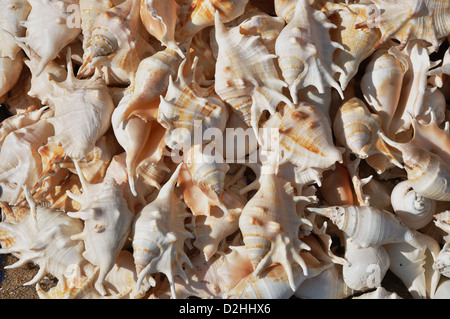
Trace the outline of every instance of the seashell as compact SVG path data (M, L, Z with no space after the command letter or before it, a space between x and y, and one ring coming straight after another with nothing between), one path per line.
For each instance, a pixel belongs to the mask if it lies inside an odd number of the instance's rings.
M296 6L297 2L297 0L275 0L274 2L274 6L275 12L277 16L282 18L288 23L292 20Z
M197 85L195 81L195 72L198 59L194 57L194 61L190 67L191 72L189 77L184 76L186 59L180 64L176 81L170 77L169 86L165 95L161 100L158 111L158 122L167 130L165 140L168 147L172 149L181 149L187 146L189 147L195 143L205 143L211 140L212 136L203 140L205 130L209 128L223 131L228 117L228 111L225 105L218 96L214 94L210 95L202 88Z
M7 57L0 57L0 95L2 96L8 93L15 85L18 81L23 68L23 52L19 51L14 59Z
M42 159L38 152L38 148L42 145L46 143L48 138L54 134L53 128L48 121L48 117L52 115L50 111L38 121L33 124L23 127L8 134L4 140L0 152L0 182L13 184L15 189L14 195L9 199L10 205L15 205L19 200L23 189L25 195L30 196L32 191L39 179L42 169Z
M204 29L194 34L190 43L190 55L194 57L197 56L200 61L202 61L201 65L199 65L200 73L204 76L205 80L213 80L214 78L216 66L217 48L217 43L215 43L214 34L215 36L215 30L213 26Z
M247 202L246 198L227 189L223 194L222 201L227 210L226 212L216 206L211 207L210 215L204 216L196 216L193 223L195 225L193 231L195 239L192 245L203 252L206 261L210 260L214 254L218 251L218 247L221 241L225 239L228 236L239 230L239 219L244 207Z
M373 111L381 117L381 128L389 137L391 134L390 125L400 99L402 88L403 78L409 67L409 63L406 56L395 47L378 49L371 57L369 62L365 68L365 72L361 80L361 90L366 102Z
M195 145L191 147L184 157L184 162L191 175L193 183L198 187L210 198L214 200L216 198L220 199L224 190L226 173L229 171L229 166L221 156L222 155L211 155L213 151L207 144L203 149L202 145Z
M82 40L83 48L83 53L89 46L89 42L92 36L92 32L94 28L96 18L101 14L106 11L114 7L114 3L108 0L104 1L86 0L79 0L79 12L81 21L81 29L83 37L83 42Z
M366 22L360 23L357 27L378 27L383 35L375 46L377 47L388 39L393 38L401 41L401 47L405 47L409 41L418 40L423 40L427 42L431 45L433 50L437 51L439 46L439 39L447 35L450 31L450 22L449 18L450 7L447 1L438 0L418 1L413 3L409 1L402 0L393 2L384 0L374 0L375 10L374 14Z
M312 85L318 90L319 94L324 93L326 87L334 87L343 99L343 93L340 86L333 78L334 73L342 70L333 62L333 54L336 49L343 49L339 43L331 41L329 34L329 29L336 27L328 21L325 15L322 11L313 9L307 0L299 0L296 5L294 14L291 20L281 32L276 41L275 47L275 51L278 56L278 62L284 79L289 86L290 95L295 105L299 102L298 95L299 88L307 88Z
M329 170L325 172L320 189L322 195L327 203L327 204L332 205L338 206L345 205L352 205L355 203L353 195L353 192L348 172L346 168L342 165L337 163L334 170Z
M450 295L449 294L450 291L449 286L449 281L447 280L442 280L439 284L437 288L434 296L433 299L448 299Z
M287 299L291 297L296 289L302 285L307 279L317 276L330 267L333 264L325 263L319 263L307 252L300 252L301 258L307 260L308 275L305 275L300 266L296 264L292 264L292 269L294 281L294 289L283 266L279 264L275 264L268 267L264 270L258 276L254 276L254 273L250 274L245 277L232 289L227 294L228 299Z
M358 245L364 248L371 247L375 247L391 243L406 242L415 247L423 247L414 231L403 225L399 218L392 213L369 206L351 206L345 205L341 206L317 208L310 207L306 210L327 217L341 230Z
M68 9L70 5L78 4L78 1L66 0L47 0L43 1L37 0L28 1L31 6L31 10L26 21L21 24L26 28L26 33L25 37L19 37L16 39L22 41L41 57L39 64L36 71L37 76L42 73L46 65L57 57L62 49L77 37L81 31L80 27L67 23L71 13ZM42 34L47 34L43 38Z
M220 19L218 11L216 12L215 27L215 36L218 46L215 79L215 90L220 98L226 102L231 104L234 110L242 114L247 124L255 130L256 137L259 126L259 121L263 111L267 110L270 114L274 114L277 105L283 102L290 106L293 106L289 99L282 94L282 89L288 85L279 78L274 59L276 55L270 54L265 46L259 40L261 37L241 34L239 26L228 28L225 27Z
M161 44L177 52L182 58L185 55L175 39L175 29L178 22L178 18L177 13L180 8L179 4L174 0L164 2L151 0L141 1L140 14L141 20L144 26L149 33L162 43Z
M4 30L17 37L21 37L25 36L26 29L21 24L21 22L27 20L29 14L31 10L31 7L28 1L20 0L15 0L11 1L3 0L0 4L3 9L0 14L0 29ZM14 40L4 32L0 32L0 39L2 46L0 49L0 57L7 57L12 60L14 60L20 50L20 48Z
M293 187L287 182L273 173L272 174L262 173L260 179L261 187L245 206L239 219L239 227L242 233L244 242L247 249L247 253L254 269L253 276L261 276L265 269L275 263L279 263L285 270L290 286L294 292L296 288L293 270L293 264L298 264L303 270L304 275L308 276L308 270L305 262L299 253L302 249L310 250L309 246L303 243L299 236L300 227L311 224L308 220L301 217L296 208L296 203L307 198L303 196L295 197ZM283 203L283 206L279 208L279 203Z
M436 201L423 197L415 192L410 185L409 181L406 180L396 185L392 191L391 196L391 203L396 215L400 217L403 223L408 227L412 229L419 229L426 226L433 218L436 210Z
M260 136L260 142L264 150L277 152L281 163L288 161L292 163L301 171L311 168L319 169L327 169L337 162L342 162L342 155L341 150L335 147L332 137L332 132L326 115L319 109L303 103L301 103L294 108L284 107L283 112L276 113L264 124L264 128L274 129L278 131L279 139L278 143L271 141L274 137L269 135L266 139L264 135Z
M390 266L390 260L388 255L383 246L370 247L361 247L350 238L346 240L345 255L346 260L351 264L349 265L343 265L342 272L344 281L349 288L358 291L364 291L371 288L380 287L383 279Z
M42 299L132 299L140 296L139 293L134 291L134 286L136 282L136 277L132 255L129 251L122 250L119 254L116 262L106 278L105 284L105 288L109 293L105 296L101 295L96 289L94 284L98 276L98 268L87 276L79 279L79 282L75 285L68 286L60 283L46 292L37 283L37 292L41 300Z
M366 30L355 28L355 26L365 20L369 14L369 6L355 3L345 5L341 4L326 3L326 10L330 5L333 9L332 14L328 16L329 21L338 27L329 30L331 41L342 44L342 49L334 51L333 62L343 70L338 79L342 90L345 90L350 82L357 73L361 62L373 54L375 50L374 45L382 36L378 28L370 28ZM361 84L361 89L367 88Z
M74 77L71 63L69 60L67 77L64 82L58 82L54 80L49 80L54 90L46 96L46 97L54 107L55 111L54 117L47 119L55 127L55 136L51 138L51 141L62 146L66 155L75 160L79 160L86 156L93 148L100 137L105 134L110 125L111 117L114 107L109 91L104 81L98 73L90 79L85 80L81 80ZM76 109L72 106L77 105Z
M34 98L27 94L31 88L31 81L32 77L31 74L27 68L23 68L21 74L18 79L16 84L8 93L8 98L4 101L9 107L9 111L14 115L27 112L38 108L42 108L42 104L40 100L36 98Z
M276 40L281 32L285 26L285 21L280 17L274 17L254 7L249 4L246 9L243 15L242 15L234 21L239 25L240 31L243 34L255 36L260 36L260 41L265 45L268 50L270 54L275 54L275 46Z
M95 21L88 47L84 51L83 64L78 73L78 77L86 77L91 75L95 68L106 66L119 69L125 73L131 83L134 79L135 73L141 60L147 56L154 53L154 49L139 33L139 20L140 1L134 0L127 0L122 3L98 15Z
M397 108L391 123L391 134L401 133L408 130L411 126L411 116L416 117L427 114L425 113L429 110L425 108L424 101L427 85L427 72L429 71L431 64L427 50L418 43L412 42L404 49L409 57L409 64L408 71L405 73L402 84L402 91Z
M449 174L449 168L443 158L423 148L414 138L410 141L406 143L401 143L395 142L387 138L384 134L380 133L380 135L386 143L398 149L402 152L403 161L405 165L405 169L411 186L417 193L424 197L441 201L448 201L450 197L449 198L447 187L446 187Z
M446 109L446 99L441 89L437 87L427 88L424 98L423 105L424 103L424 108L429 110L429 113L425 112L424 114L417 117L418 121L422 124L426 124L431 122L431 121L435 122L438 126L442 124L446 119L445 113Z
M96 184L91 184L86 180L80 167L77 161L74 161L78 176L83 188L83 193L78 196L68 192L69 197L81 204L79 212L68 212L69 217L82 219L84 222L84 229L71 237L74 239L84 241L85 249L83 255L89 262L99 267L99 275L95 285L96 289L103 295L105 295L104 281L107 275L114 265L116 259L126 240L129 233L133 215L128 208L127 203L124 198L120 187L112 178L103 180L103 182Z
M27 213L21 217L19 221L6 220L0 223L0 241L2 245L0 253L4 254L11 253L20 259L17 263L4 267L13 268L19 267L29 262L32 262L39 266L39 270L32 280L31 280L24 285L31 285L36 283L49 273L56 277L60 282L69 285L74 284L75 279L70 276L73 269L78 269L81 273L90 271L91 267L83 257L82 254L84 248L82 242L71 239L71 236L82 229L82 223L69 217L63 212L39 206L36 207L37 228L34 224L34 219L28 208L25 209Z
M388 184L383 182L376 179L371 178L367 183L362 186L362 189L365 195L369 197L368 202L370 206L380 209L391 211L391 191Z
M418 232L416 233L426 245L420 248L411 246L407 243L388 244L384 246L389 256L391 263L389 270L400 279L415 299L426 298L432 298L439 282L440 274L437 270L432 268L433 262L438 259L439 245L435 240L428 236Z
M175 276L179 276L187 282L187 277L182 265L185 264L192 268L191 262L183 250L185 240L194 236L185 229L184 221L189 215L186 211L186 207L184 203L176 197L174 190L181 167L181 163L174 172L168 182L161 188L156 199L143 208L138 214L132 224L133 254L135 261L138 278L137 285L137 289L141 288L142 283L146 283L155 284L154 279L150 277L151 274L160 272L165 274L169 280L172 297L176 299L174 280Z
M346 285L342 277L342 270L339 265L333 264L331 267L326 269L317 276L306 280L300 285L294 294L297 297L301 299L339 299L346 298L354 294L354 291Z
M353 97L342 104L337 113L333 125L333 131L338 141L355 155L362 159L367 159L372 155L381 154L389 159L390 162L401 168L403 167L398 161L395 155L395 150L391 150L379 135L381 131L381 116L371 113L363 101L356 97ZM374 165L380 174L386 168Z
M374 291L368 292L356 297L351 298L353 299L403 299L396 293L387 291L385 288L381 287L377 287Z
M249 0L240 0L236 1L228 0L190 0L184 2L180 8L180 11L179 15L181 27L176 32L176 38L178 42L182 43L186 42L189 38L208 26L214 25L215 15L217 15L223 23L233 20L242 15Z

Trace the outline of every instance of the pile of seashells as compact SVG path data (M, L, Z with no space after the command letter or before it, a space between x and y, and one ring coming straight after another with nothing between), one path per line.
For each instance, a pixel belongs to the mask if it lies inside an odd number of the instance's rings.
M346 298L366 293L365 298L400 298L381 285L388 270L402 282L413 298L450 298L450 114L446 107L450 97L450 0L279 0L269 1L223 0L0 0L0 86L3 116L0 128L1 254L12 254L19 259L11 268L31 262L39 266L39 273L26 285L35 285L40 298ZM57 278L57 285L44 292L38 282L48 273Z

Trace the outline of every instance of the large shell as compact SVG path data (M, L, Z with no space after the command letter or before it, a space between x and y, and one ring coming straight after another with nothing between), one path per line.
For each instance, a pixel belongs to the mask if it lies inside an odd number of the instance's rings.
M124 73L130 82L134 81L134 76L141 59L154 52L154 50L146 40L140 36L139 29L139 19L140 1L136 0L127 0L122 3L100 14L96 19L89 44L84 53L83 60L83 64L78 72L78 76L90 76L94 68L105 66L116 68Z
M301 171L311 168L318 169L327 169L337 162L342 162L342 155L341 150L334 145L331 128L327 116L319 109L304 103L301 103L294 108L284 107L283 112L278 112L265 123L263 128L269 130L267 138L264 133L260 137L263 148L269 151L278 152L280 163L288 161L292 163ZM278 141L274 140L276 135L272 136L271 131L274 130L278 135Z
M405 225L413 229L419 229L427 225L432 220L436 210L436 201L422 197L414 191L410 185L409 181L402 181L393 188L391 195L391 201L392 207L396 215L400 217Z
M320 94L324 93L326 87L334 87L340 94L343 98L343 93L340 86L334 79L334 73L338 72L343 72L333 61L333 53L338 48L344 48L337 42L331 41L329 34L329 29L336 26L328 21L325 15L322 11L313 9L307 0L299 0L296 4L295 11L292 19L281 32L276 41L275 47L275 51L278 56L278 62L283 75L284 80L288 83L292 100L296 104L299 102L298 93L300 89L308 89L309 86L314 86Z
M168 48L172 49L177 52L180 56L184 57L184 53L180 48L175 38L175 29L178 22L178 18L177 14L180 7L176 0L171 0L167 1L145 0L141 1L140 16L143 24L147 31L164 45Z
M81 204L80 211L68 213L69 216L82 219L84 222L84 229L80 232L72 236L73 239L82 240L85 246L84 257L93 264L99 267L99 276L96 283L97 290L102 294L106 294L103 283L107 275L112 268L119 253L123 247L130 231L131 223L134 216L132 212L128 209L127 203L123 196L121 188L114 179L106 179L102 182L97 184L91 184L87 182L77 161L74 161L83 189L83 193L79 196L69 193L69 196Z
M245 206L241 214L239 221L239 225L248 254L254 268L253 276L260 276L265 269L275 263L279 263L284 268L292 290L295 291L295 283L293 269L293 265L297 264L303 269L303 273L307 276L308 270L305 262L299 253L302 249L310 250L309 246L302 242L299 237L300 227L310 225L310 222L302 217L297 211L296 204L299 200L304 200L304 197L294 197L294 190L290 184L273 173L269 174L263 173L260 178L261 187Z
M161 188L156 199L143 208L138 214L135 219L132 226L133 250L138 277L137 286L139 290L142 284L155 282L150 275L160 272L165 274L170 282L172 297L176 298L175 286L174 282L175 276L181 276L187 283L187 278L184 270L182 266L185 264L192 267L191 262L184 251L184 243L186 239L194 237L191 233L186 230L184 221L189 215L186 210L186 206L181 200L177 198L174 191L178 178L179 172L181 168L181 163L174 172L168 182Z
M55 112L55 116L47 120L55 127L55 136L50 140L57 144L61 144L64 150L66 155L73 159L79 160L86 156L94 147L98 139L105 134L111 124L111 116L114 109L114 105L106 84L99 74L87 80L81 80L74 77L71 62L69 62L67 77L64 82L58 82L54 80L49 80L54 90L46 96L46 97L54 108Z
M22 23L26 28L26 36L20 39L28 46L38 54L41 58L36 74L39 75L44 69L47 64L58 56L61 50L79 35L81 31L80 27L75 25L71 25L68 21L71 11L68 10L70 5L78 4L78 1L68 0L32 0L28 1L31 6L31 10L26 21ZM46 35L44 38L42 34Z

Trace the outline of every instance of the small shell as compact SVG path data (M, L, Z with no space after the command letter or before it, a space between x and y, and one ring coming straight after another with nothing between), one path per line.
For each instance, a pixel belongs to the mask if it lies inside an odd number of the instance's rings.
M321 193L328 204L337 206L346 205L353 205L355 202L352 188L348 171L344 166L340 164L336 164L335 169L324 172L324 175L320 189Z
M172 297L176 299L175 285L174 281L176 276L181 276L187 282L187 276L182 266L185 264L192 268L191 262L183 250L185 240L189 238L194 238L192 234L186 230L184 221L189 215L186 211L186 205L179 199L175 195L174 190L181 167L181 163L172 175L168 182L161 188L156 199L143 208L141 212L136 216L132 226L133 252L138 276L137 289L140 289L142 284L155 282L149 275L160 272L167 276L170 283Z
M93 264L99 267L99 277L96 283L96 288L102 295L106 294L103 283L107 275L112 268L119 253L124 245L130 230L133 214L128 208L127 203L124 198L120 187L112 178L103 180L103 182L96 184L91 184L87 182L77 161L75 161L75 166L83 188L83 193L77 196L69 192L68 195L82 205L78 212L74 212L68 213L69 216L82 219L84 222L84 229L77 234L72 236L72 239L83 240L85 247L84 257Z
M247 253L252 263L254 270L253 276L261 276L265 269L275 263L279 263L285 270L290 285L293 291L295 291L295 285L293 265L298 264L303 270L304 275L307 276L309 269L299 253L302 249L310 250L309 246L302 242L299 236L300 227L306 225L310 225L309 221L303 218L297 213L296 202L306 199L303 196L295 197L293 193L294 191L291 185L281 178L273 174L267 174L263 173L260 178L261 187L245 206L241 214L239 221L239 227L242 233L244 242L247 249ZM282 207L277 206L281 203L283 203Z
M392 191L391 196L391 203L396 215L399 216L404 224L412 229L419 229L427 225L432 220L436 210L436 203L435 201L421 196L414 191L410 185L409 181L403 181L396 185Z
M122 3L100 14L96 19L89 44L84 53L83 59L83 63L77 75L84 77L91 75L95 68L106 66L119 69L124 72L130 82L134 81L134 77L140 61L149 54L154 53L154 49L139 34L139 25L140 21L139 17L140 1L134 0L127 0Z
M422 247L422 244L417 240L414 232L402 224L399 218L393 214L389 212L368 206L350 206L346 205L341 207L307 208L307 210L329 218L333 223L357 244L364 248L371 247L375 247L389 243L406 242L416 247Z
M31 285L41 280L45 275L49 273L56 277L62 283L71 284L75 278L70 278L70 274L71 268L76 267L88 271L90 266L83 257L82 254L84 248L83 243L77 240L71 239L71 235L75 234L81 230L83 226L81 222L68 217L64 212L37 206L37 227L34 226L34 221L29 209L25 209L28 213L19 221L12 222L7 220L0 223L0 241L3 247L0 251L1 254L11 253L19 258L19 262L6 267L11 268L19 267L31 261L40 267L39 271L30 282L28 282L24 285Z
M245 104L240 101L231 104L235 110L242 114L247 124L253 128L256 134L259 127L259 121L264 109L273 114L278 104L283 102L292 107L291 101L287 97L282 94L282 89L288 85L282 80L279 77L275 61L276 55L270 54L267 48L259 41L260 37L256 36L241 34L239 25L235 27L228 28L224 26L219 16L219 12L216 10L215 29L215 36L218 46L218 50L215 77L215 90L221 99L229 103L231 99L245 99Z
M392 48L380 49L372 55L361 80L361 90L365 99L368 104L381 118L381 127L388 136L391 134L390 129L391 121L395 113L401 94L403 78L409 66L406 56L393 46Z
M284 79L288 84L292 100L296 104L299 102L298 97L298 92L300 88L306 88L311 85L315 87L320 94L325 92L325 88L332 87L336 89L340 94L343 99L343 93L340 86L333 78L335 72L343 72L333 61L333 53L337 48L344 49L339 43L330 40L329 29L336 27L328 21L325 15L322 11L313 9L307 0L299 0L296 5L294 14L292 19L280 33L276 41L275 47L275 51L278 56L278 62Z
M4 30L16 37L24 37L26 30L21 24L21 22L26 20L31 10L30 4L25 0L1 0L0 5L3 9L0 13L0 29ZM10 59L15 59L20 48L14 40L4 32L0 32L0 41L2 45L0 49L0 57L7 57Z

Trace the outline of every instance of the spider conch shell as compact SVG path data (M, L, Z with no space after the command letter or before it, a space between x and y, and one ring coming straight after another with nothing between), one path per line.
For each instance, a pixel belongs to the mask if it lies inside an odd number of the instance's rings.
M62 49L77 37L81 33L81 28L75 25L72 26L68 21L70 11L66 9L71 5L78 4L78 1L68 0L32 0L28 1L31 6L31 10L26 21L22 23L26 28L26 36L18 39L22 41L41 57L36 75L40 74L48 63L56 58ZM43 38L42 34L47 34Z
M333 62L333 54L336 49L344 49L339 43L330 40L329 29L337 27L328 21L324 13L320 10L316 10L311 7L308 0L298 0L292 20L287 25L281 32L276 41L275 46L275 51L278 56L278 62L284 79L289 86L290 94L295 105L299 102L298 93L300 89L308 89L309 86L313 86L317 89L319 94L323 94L328 86L336 89L343 99L343 93L341 87L333 77L336 72L344 72Z
M184 221L189 215L186 210L186 206L175 194L174 189L176 185L181 167L180 163L168 181L161 189L158 194L156 199L143 208L136 217L132 225L133 251L138 277L137 285L137 289L140 289L141 285L146 283L155 284L154 279L149 275L160 272L167 276L170 283L172 297L176 298L175 286L174 281L175 276L181 276L187 283L187 276L182 266L185 264L192 268L191 262L183 249L185 240L189 238L193 238L193 234L186 230Z
M427 225L432 220L436 210L436 201L422 196L416 193L412 188L408 180L398 183L391 192L391 201L392 207L396 215L399 216L404 224L412 229L419 229Z
M355 76L362 61L371 55L375 51L374 44L380 39L381 35L379 29L375 28L371 28L367 30L354 28L357 24L363 21L367 18L369 6L355 3L345 5L330 3L326 5L328 10L336 10L327 18L338 27L330 29L330 37L333 42L338 42L342 45L341 49L334 51L333 59L334 63L340 67L344 72L340 74L338 79L342 89L345 90L350 82Z
M125 74L130 82L134 81L135 73L141 60L148 55L154 53L154 50L146 40L140 36L139 29L140 21L139 17L140 1L136 0L127 0L122 3L102 13L96 18L89 45L84 53L83 59L83 63L77 75L83 77L91 75L94 69L104 66L117 69Z
M165 46L174 50L182 57L185 55L175 39L175 30L178 20L178 14L180 7L176 0L163 1L149 0L141 1L140 14L141 20L147 31Z
M54 108L55 112L54 117L47 119L55 127L55 136L50 140L56 144L61 144L67 156L73 159L79 160L86 156L94 147L98 139L105 134L111 123L111 115L114 109L114 105L105 82L98 73L91 78L86 80L81 80L74 77L71 60L68 63L68 70L67 77L64 82L58 82L54 80L49 80L54 90L46 96Z
M264 128L271 129L275 129L278 134L278 141L273 141L274 136L269 136L265 139L265 133L260 136L262 146L264 150L279 152L280 163L288 161L295 165L300 172L310 168L321 170L327 169L337 162L342 162L342 151L335 146L333 141L331 128L327 116L320 109L304 103L300 103L293 108L288 107L284 107L282 112L277 112L264 123Z
M401 96L403 78L409 67L407 57L395 47L380 49L372 55L361 80L361 90L365 99L368 104L381 118L381 127L386 134L391 135L390 129L391 121L394 115Z
M409 142L405 143L396 142L386 137L384 134L380 133L385 142L401 151L409 182L415 191L422 196L439 201L450 201L450 190L448 185L448 181L450 177L450 168L448 164L449 152L447 145L449 136L445 131L439 129L433 121L428 126L421 126L417 121L413 121L415 135ZM422 136L420 132L424 132Z
M186 42L189 38L205 28L214 25L215 15L219 16L221 20L225 23L235 19L244 13L248 0L188 0L181 6L180 13L180 19L181 27L176 33L177 40L181 43Z
M14 212L18 208L13 208L12 214L4 221L0 223L0 241L3 247L0 251L3 254L11 253L19 258L18 262L6 268L13 268L18 267L30 262L37 264L40 269L33 279L24 285L34 284L42 279L48 273L52 274L62 283L68 285L75 284L74 280L71 276L72 271L76 269L89 272L93 267L84 259L82 255L84 248L83 243L77 240L71 239L71 236L82 230L83 225L81 221L70 218L64 212L39 206L37 206L37 227L34 226L34 221L29 208L25 208L26 214L22 217ZM3 205L2 210L5 214L11 209Z
M416 236L417 233L402 224L401 220L393 214L387 211L368 206L353 206L345 205L343 206L337 206L318 208L309 207L307 210L329 218L333 223L357 244L362 247L375 247L390 243L406 242L415 247L422 247L423 245Z
M209 128L222 131L225 129L226 122L228 118L228 110L223 101L216 94L211 94L205 89L199 86L195 77L198 58L196 56L193 61L192 65L187 65L189 69L185 69L187 59L183 60L178 69L178 75L175 82L170 76L167 92L161 100L158 110L158 122L167 130L165 140L166 144L172 149L180 149L183 147L189 147L195 143L204 143L209 141L212 137L207 138L203 140L205 131ZM188 77L184 73L190 69L190 73Z
M396 157L401 154L397 154L395 149L391 150L385 142L380 136L382 121L379 115L371 113L363 101L357 97L353 97L343 103L337 112L333 124L333 130L338 141L355 155L362 159L367 159L369 164L380 172L385 170L384 165L378 165L377 161L371 162L371 156L380 154L384 157L388 158L389 162L401 168L403 168Z
M72 236L72 239L83 240L85 247L84 257L93 264L99 267L99 276L95 285L98 291L102 294L106 294L103 283L107 275L112 268L117 257L125 242L130 231L131 223L134 215L128 208L127 203L123 196L122 190L115 180L111 178L102 180L103 182L96 184L90 184L85 178L78 162L74 161L75 166L83 188L83 193L78 196L68 192L69 197L81 204L81 209L77 212L69 212L68 215L74 218L81 218L84 222L84 229L80 232Z
M229 171L229 166L220 154L211 155L212 149L209 147L210 143L204 146L200 145L195 145L191 147L184 157L184 161L192 177L193 183L203 191L209 198L220 198L224 190L225 180L226 173Z
M302 249L310 250L309 246L302 242L299 237L300 227L310 224L309 220L301 217L296 208L296 203L303 200L309 200L304 196L295 197L293 188L290 183L277 176L272 172L261 174L260 181L261 187L245 206L239 220L239 225L248 254L254 269L253 276L260 276L266 268L278 262L285 270L290 286L294 292L296 287L294 278L293 265L298 264L303 270L304 276L308 275L307 265L299 253Z
M287 299L292 296L295 290L302 285L303 282L320 274L333 265L332 264L319 262L311 253L303 251L299 253L300 258L304 259L309 271L306 276L302 270L302 267L296 264L292 264L292 274L294 282L292 283L283 266L279 264L272 265L263 270L259 276L256 276L252 273L243 278L239 283L226 294L228 298L233 299Z
M361 23L359 27L378 27L383 35L375 46L376 47L390 38L395 38L401 42L401 47L405 47L409 41L416 40L424 40L430 44L436 52L439 46L439 39L449 34L450 30L450 4L445 0L419 0L414 2L406 0L389 1L387 0L373 0L376 9L366 22Z
M228 28L224 26L217 10L215 22L215 38L218 45L218 49L215 76L215 90L221 99L231 104L234 110L242 115L247 124L254 129L256 134L259 127L259 121L263 111L267 110L270 114L274 114L277 105L283 102L292 107L291 101L282 94L282 89L288 85L279 77L276 65L276 55L270 54L264 44L260 42L260 36L247 35L241 34L239 26Z

